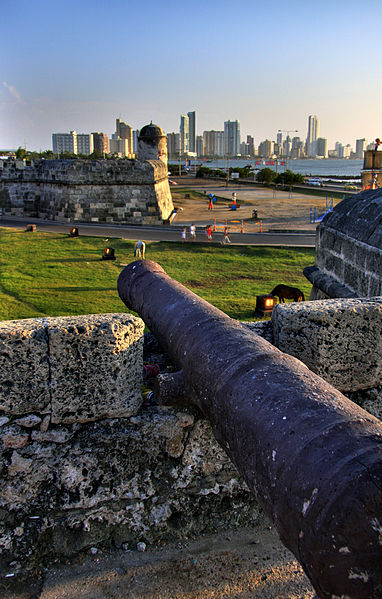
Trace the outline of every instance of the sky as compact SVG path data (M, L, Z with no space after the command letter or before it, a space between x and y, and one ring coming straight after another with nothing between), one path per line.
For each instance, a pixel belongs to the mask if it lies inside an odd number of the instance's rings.
M269 2L254 0L194 0L190 2L175 0L48 0L18 0L14 2L3 0L1 4L0 39L0 149L25 147L29 150L52 149L52 132L81 132L104 131L109 137L115 130L115 119L120 118L137 130L152 120L167 132L179 131L180 114L197 110L198 134L209 129L223 130L225 120L240 120L242 140L248 135L255 136L255 145L266 138L276 140L277 130L298 130L297 136L306 139L308 114L316 114L320 123L319 135L327 138L330 150L337 141L355 146L355 139L366 137L369 141L382 136L382 81L379 52L382 18L382 0L305 0L273 0Z

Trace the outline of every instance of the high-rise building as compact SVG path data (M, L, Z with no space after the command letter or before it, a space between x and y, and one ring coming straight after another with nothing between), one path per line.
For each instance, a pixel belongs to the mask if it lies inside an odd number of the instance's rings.
M364 157L364 151L366 150L367 144L367 140L364 138L356 140L356 149L355 154L356 152L356 158L361 159L365 158Z
M53 152L56 154L60 154L66 152L77 154L77 131L72 131L69 133L52 133L52 140Z
M255 151L254 142L255 141L253 136L247 135L248 153L250 156L254 156L255 155Z
M308 157L315 157L316 153L316 141L318 137L319 133L319 123L318 119L316 115L309 115L308 122L308 132L306 141L307 149L307 153Z
M167 134L167 146L168 156L174 158L179 152L179 134L172 132Z
M316 155L320 157L327 158L328 156L328 143L327 139L323 138L317 138L316 143Z
M196 153L198 157L202 157L204 155L203 140L203 136L199 135L196 138Z
M224 136L225 154L229 156L234 157L240 154L240 122L237 120L233 121L227 120L229 121L224 122Z
M211 131L204 131L203 134L203 141L204 155L207 156L214 156L218 153L216 152L217 146L217 136L218 132L214 130L209 130Z
M97 152L102 155L109 154L109 141L108 137L105 133L101 132L92 132L93 139L94 151Z
M180 129L181 149L181 154L188 153L189 149L189 117L186 115L181 115L180 120Z
M282 145L283 150L282 151L283 156L289 157L291 154L292 142L290 136L288 135L284 141Z
M138 138L140 131L138 128L137 130L133 130L133 152L136 156L138 153Z
M304 153L303 150L304 143L305 142L301 141L300 137L297 136L292 138L291 158L297 159L302 157Z
M277 134L276 143L280 146L282 147L283 137L283 136L282 132L278 132Z
M216 135L215 154L219 157L224 157L225 155L225 142L224 131L217 131Z
M110 154L115 154L122 158L129 157L130 153L128 139L120 138L115 135L111 138L109 142L110 150Z
M196 148L197 126L197 122L196 111L191 111L193 112L188 112L187 115L189 119L189 151L194 153L196 152Z
M266 158L268 158L272 156L274 152L273 153L274 147L274 142L269 140L265 140L259 144L258 153L259 156Z
M133 154L133 132L132 128L127 123L120 120L121 119L116 119L116 131L115 136L112 137L115 139L123 139L127 140L128 144L128 150L127 155Z
M338 158L343 158L344 147L341 142L336 142L335 145L335 151Z
M78 154L89 155L93 152L94 147L93 140L93 135L91 134L77 134L77 152Z

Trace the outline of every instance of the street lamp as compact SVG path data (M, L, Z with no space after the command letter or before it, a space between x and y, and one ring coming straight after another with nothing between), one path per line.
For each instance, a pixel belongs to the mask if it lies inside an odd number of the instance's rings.
M283 130L279 129L278 132L283 132L287 134L287 137L289 137L289 134L293 132L298 132L298 130ZM286 165L286 169L284 170L287 170L288 166L288 155L286 155L285 157Z

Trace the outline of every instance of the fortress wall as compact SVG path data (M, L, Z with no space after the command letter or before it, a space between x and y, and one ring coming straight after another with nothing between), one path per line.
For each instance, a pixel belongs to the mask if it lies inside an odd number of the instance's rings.
M336 388L345 393L368 389L382 385L382 296L373 298L335 299L283 304L278 304L273 311L272 320L274 343L280 350L296 357L302 361L312 370Z
M0 323L0 449L1 453L0 506L0 567L16 560L32 565L57 556L68 556L96 544L136 546L137 542L180 538L238 525L254 524L260 513L259 507L225 454L214 440L210 427L197 410L142 407L143 321L127 313L56 318L40 318Z
M7 161L1 173L0 190L0 208L14 215L35 216L57 220L88 222L109 222L139 224L156 224L168 219L174 209L168 182L166 165L160 161L114 160L101 161L83 160L42 160L22 169L18 168L16 163Z
M263 517L258 504L213 436L210 426L197 409L142 406L143 322L129 313L55 318L42 318L0 322L0 449L1 453L0 506L0 567L16 560L32 566L57 556L70 556L83 549L100 544L133 547L139 542L181 538L239 525L251 525ZM365 383L364 372L369 374L368 384L380 383L382 353L378 333L382 325L382 298L371 300L343 300L277 305L271 322L242 324L304 361L330 382L349 379L353 391L359 387L357 376ZM353 398L377 417L382 417L382 394L380 386ZM376 331L373 344L371 330Z
M353 292L359 297L372 297L382 295L382 281L381 276L382 250L357 240L322 224L318 229L316 247L316 263L322 272L345 284L347 288Z

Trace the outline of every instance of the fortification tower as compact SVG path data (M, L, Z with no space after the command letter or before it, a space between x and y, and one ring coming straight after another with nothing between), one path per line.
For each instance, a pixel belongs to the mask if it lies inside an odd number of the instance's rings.
M140 161L151 160L161 160L167 167L167 137L161 127L152 123L143 127L140 131L138 138L138 157Z
M363 168L361 172L362 180L362 189L376 189L382 187L382 151L378 151L378 143L375 150L368 150L364 152L364 163Z

